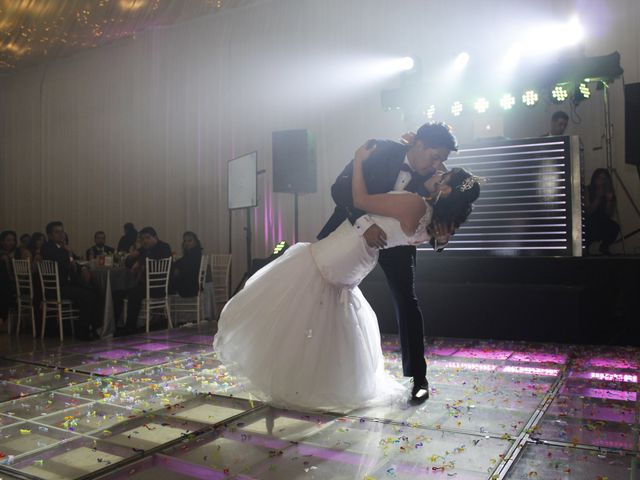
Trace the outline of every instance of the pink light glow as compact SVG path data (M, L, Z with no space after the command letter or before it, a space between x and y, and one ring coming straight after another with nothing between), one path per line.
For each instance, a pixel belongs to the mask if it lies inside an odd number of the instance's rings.
M626 401L631 401L635 402L637 398L636 392L607 389L583 388L570 388L564 387L561 393L588 397Z
M638 364L635 362L621 359L597 358L593 358L586 362L587 365L598 367L616 368L623 369L633 369L635 370L639 368Z
M603 372L587 372L583 374L575 375L583 378L587 378L605 381L612 381L630 383L638 383L638 376L635 374L608 373Z
M428 349L427 352L428 354L442 356L449 356L456 352L459 349L455 348L444 348L440 347L438 348Z
M538 353L516 352L508 359L511 361L529 362L536 363L551 363L564 364L566 361L566 354L552 354Z
M470 363L458 362L445 362L435 361L430 363L434 366L438 366L443 368L452 369L456 369L476 371L494 371L497 369L497 365L491 364Z
M541 376L552 376L554 377L558 375L559 371L558 369L550 369L530 367L512 366L506 366L502 368L502 372L507 373L514 373L534 375Z
M513 352L512 351L496 350L474 349L461 349L453 356L458 356L472 358L493 359L500 360L504 360L508 358Z

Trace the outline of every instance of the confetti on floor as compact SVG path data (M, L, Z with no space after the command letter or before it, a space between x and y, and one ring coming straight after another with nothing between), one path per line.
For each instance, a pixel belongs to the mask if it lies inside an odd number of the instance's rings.
M20 473L44 479L100 478L107 479L204 479L346 479L369 480L408 479L477 479L614 480L637 478L640 350L621 347L580 347L567 345L456 339L429 339L425 353L429 366L430 398L424 405L413 405L404 399L389 405L331 412L307 412L278 409L262 403L260 394L245 379L234 377L212 352L212 328L209 323L121 339L58 346L53 339L30 351L14 343L2 348L0 368L0 479L16 478ZM399 338L384 334L382 341L386 370L409 387L402 374Z

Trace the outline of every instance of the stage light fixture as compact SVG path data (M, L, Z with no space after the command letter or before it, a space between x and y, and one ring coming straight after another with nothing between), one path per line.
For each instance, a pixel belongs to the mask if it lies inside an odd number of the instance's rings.
M368 67L368 72L370 76L379 77L384 77L406 72L413 73L414 70L417 70L417 60L412 57L396 57L398 58L393 58L375 62Z
M452 106L451 108L451 112L454 116L458 116L462 113L463 107L463 106L459 101L455 101Z
M538 93L533 90L527 90L522 96L522 102L527 106L533 106L538 102L539 98L539 97Z
M397 63L399 71L406 71L410 70L414 68L415 62L413 58L411 57L404 57L400 59L399 59Z
M435 105L429 105L426 109L424 113L428 119L432 119L434 117L435 113Z
M578 87L578 90L583 99L587 99L590 98L591 92L587 84L585 83L580 83Z
M275 246L272 252L271 257L276 257L283 253L288 247L289 249L289 244L285 241L279 241Z
M508 93L506 93L501 97L499 102L501 107L505 110L509 110L515 105L516 101L515 97L512 95Z
M551 93L553 99L555 103L562 103L568 98L569 94L568 90L561 85L559 84L554 87Z
M474 109L479 113L484 113L488 110L489 106L489 103L487 99L483 97L480 97L482 98L477 99L474 104Z

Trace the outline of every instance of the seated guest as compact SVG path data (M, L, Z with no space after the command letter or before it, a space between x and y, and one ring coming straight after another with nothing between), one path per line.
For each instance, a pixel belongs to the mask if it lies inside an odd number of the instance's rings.
M86 259L93 259L101 255L107 255L112 254L116 251L112 247L105 245L106 240L106 236L103 231L99 231L94 234L94 239L95 245L90 248L86 251Z
M125 223L124 227L124 234L119 241L117 247L117 252L129 252L131 248L135 244L139 234L132 223Z
M31 235L27 233L20 236L20 243L18 247L18 251L16 253L16 258L20 259L24 259L29 258L30 254L29 253L29 245L31 241Z
M42 248L46 240L46 236L40 232L35 232L31 235L31 239L28 248L24 253L23 259L29 259L31 263L35 272L36 264L42 260Z
M78 328L76 328L77 336L82 339L89 339L96 338L101 322L99 317L98 298L92 290L85 286L88 272L84 267L80 269L65 241L65 234L62 222L54 221L48 224L46 228L47 235L49 240L42 245L42 260L51 260L57 263L59 276L60 288L62 298L71 300L78 309L80 318Z
M14 304L15 298L15 282L13 274L12 259L15 258L17 250L17 237L14 231L7 230L0 233L0 329L6 328L4 323L8 318L9 308Z
M584 195L586 213L585 224L586 249L588 250L590 244L596 241L600 241L599 251L604 255L610 255L609 246L614 243L617 238L620 231L619 225L611 218L615 212L616 197L613 188L612 180L608 170L603 168L599 168L594 171L591 178L591 182Z
M176 292L183 297L194 297L198 294L199 286L199 273L202 254L202 246L196 234L190 231L183 233L183 256L174 263L171 272L171 291Z
M172 255L171 248L168 243L159 240L155 229L151 227L145 227L140 232L142 248L132 250L125 260L125 265L136 275L137 281L137 286L125 292L114 292L114 312L117 320L122 310L123 303L125 296L128 300L127 313L127 322L124 328L118 334L126 334L135 333L137 326L137 322L141 307L146 294L146 274L145 270L146 258L154 260L165 258L170 258ZM152 294L159 295L159 292L152 292Z

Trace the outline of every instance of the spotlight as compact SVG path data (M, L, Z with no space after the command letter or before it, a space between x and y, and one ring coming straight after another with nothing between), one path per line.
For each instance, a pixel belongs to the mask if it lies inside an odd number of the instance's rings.
M430 105L425 111L424 113L428 119L432 119L434 117L435 113L435 105Z
M457 72L461 70L466 66L469 61L469 55L467 52L463 52L458 55L454 61L454 68Z
M398 70L402 71L406 71L410 70L414 68L415 62L413 58L411 57L403 57L397 61L398 69Z
M272 252L271 257L276 257L283 253L288 247L289 249L289 244L285 241L280 241L280 242L276 244Z
M260 269L282 255L289 248L289 244L285 241L279 241L274 247L271 254L265 258L256 258L252 259L250 271L250 275L252 275Z
M582 41L584 37L584 30L577 17L574 17L567 22L561 23L541 24L530 29L525 36L523 41L528 53L533 54L545 55L552 51L576 45Z
M522 102L527 106L533 106L538 102L539 98L538 93L533 90L527 90L522 96Z
M458 101L455 101L452 106L451 109L451 113L455 116L459 116L461 113L463 109L463 108L462 104Z
M508 93L506 93L501 97L499 102L501 107L505 110L510 110L515 104L516 100L514 96Z
M402 57L400 58L394 58L372 64L370 68L371 72L371 75L380 76L387 76L399 73L400 72L407 72L413 70L416 66L416 62L413 57Z
M591 93L589 88L587 84L585 83L580 83L578 87L578 90L581 95L584 99L588 99L590 97Z
M551 93L553 101L556 103L562 103L568 98L569 94L568 90L561 85L559 84L554 87Z
M487 99L482 97L482 98L477 99L474 104L474 108L478 113L482 113L486 112L489 107L489 103Z

